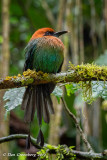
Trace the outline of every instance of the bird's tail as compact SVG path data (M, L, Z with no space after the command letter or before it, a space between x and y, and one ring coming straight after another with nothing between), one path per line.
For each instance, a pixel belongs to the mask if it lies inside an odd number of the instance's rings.
M50 83L48 84L43 84L35 86L31 86L27 87L27 88L24 94L22 104L22 109L25 110L25 114L24 118L25 122L31 123L29 122L33 121L34 117L35 111L37 111L37 117L40 128L39 134L37 140L38 138L38 144L39 142L42 146L43 142L44 144L43 139L43 135L41 130L42 118L43 116L44 121L47 123L49 123L50 119L50 113L53 114L54 112L52 101L50 95L53 90L55 86L55 85Z

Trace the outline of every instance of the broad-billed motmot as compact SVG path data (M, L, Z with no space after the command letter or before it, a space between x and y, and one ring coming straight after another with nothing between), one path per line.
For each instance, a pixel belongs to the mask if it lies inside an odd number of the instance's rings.
M28 44L25 49L25 60L24 71L28 70L26 69L31 69L31 70L35 69L37 71L41 71L45 73L57 73L61 71L62 63L63 65L64 55L64 46L62 42L59 38L60 35L67 33L67 31L65 31L55 32L53 29L49 28L44 28L37 30L32 36ZM53 114L54 112L54 110L52 102L50 95L54 89L55 88L55 84L53 83L49 83L47 84L42 84L34 86L29 86L27 87L23 97L22 105L22 109L25 109L25 115L24 119L26 123L27 122L30 123L34 118L35 111L37 111L37 117L40 128L39 134L37 140L40 145L42 145L44 144L44 140L43 135L41 130L42 118L43 116L43 120L47 123L49 123L50 119L49 113Z

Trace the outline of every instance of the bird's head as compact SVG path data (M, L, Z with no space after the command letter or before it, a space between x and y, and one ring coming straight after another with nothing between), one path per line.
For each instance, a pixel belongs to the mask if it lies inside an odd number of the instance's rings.
M44 36L51 36L58 37L62 35L63 34L67 33L67 31L64 31L56 32L51 28L40 28L42 29L38 29L32 36L30 40L31 40L43 37Z

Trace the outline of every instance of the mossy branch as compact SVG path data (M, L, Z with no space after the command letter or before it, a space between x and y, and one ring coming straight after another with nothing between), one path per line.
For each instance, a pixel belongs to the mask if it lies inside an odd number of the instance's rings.
M91 159L95 160L99 159L103 160L107 160L107 155L105 150L103 153L97 153L87 152L83 152L74 150L70 150L66 145L63 146L62 144L62 148L64 148L64 152L67 159L67 157L71 158L69 157L74 154L76 155L76 158L83 159L85 160L86 159L92 160ZM8 135L10 136L0 138L0 144L6 142L11 141L17 139L26 139L28 135L24 134L15 134L13 135ZM48 148L47 149L47 152L51 154L56 154L59 147L57 146L53 146L45 143L44 147ZM37 144L37 140L32 137L31 136L31 140L32 146L33 144L36 148L41 149L43 148L41 147Z
M18 74L17 76L7 77L3 79L1 77L0 82L0 89L4 89L20 87L31 85L35 85L52 82L56 83L60 83L73 82L77 83L81 81L93 81L91 80L107 81L107 66L102 66L102 67L95 65L92 64L82 65L73 66L71 63L69 69L67 72L63 72L55 74L50 74L44 73L41 71L37 72L33 70L33 71L28 69L27 71L23 72L23 75Z

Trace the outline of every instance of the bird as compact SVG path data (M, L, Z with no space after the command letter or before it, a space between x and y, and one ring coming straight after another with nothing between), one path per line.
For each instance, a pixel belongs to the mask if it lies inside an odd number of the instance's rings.
M51 28L42 28L35 31L30 40L25 48L25 62L23 71L27 71L29 69L38 71L42 71L44 73L50 73L55 74L61 71L61 69L64 59L64 45L59 36L63 35L63 34L67 33L67 31L63 31L55 32L55 30ZM44 144L44 139L42 131L41 130L42 120L43 118L44 122L49 123L50 121L50 114L54 114L54 110L53 105L51 98L51 94L55 88L56 84L52 82L45 84L41 84L34 86L27 86L27 87L24 94L22 102L22 109L25 110L24 121L30 124L33 121L34 117L36 111L37 113L37 118L39 126L39 133L37 139L37 143L41 146L45 145ZM27 140L28 141L30 141L30 133Z

